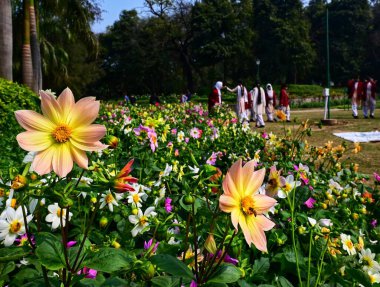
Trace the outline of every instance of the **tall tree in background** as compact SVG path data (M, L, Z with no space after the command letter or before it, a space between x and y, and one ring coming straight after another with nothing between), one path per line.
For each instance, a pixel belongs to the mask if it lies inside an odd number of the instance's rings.
M32 89L33 87L33 79L34 81L33 72L32 55L30 41L30 0L23 0L23 10L24 14L23 23L23 35L22 58L22 82L26 85Z
M257 32L255 47L257 55L262 60L263 72L264 76L270 77L272 81L289 82L297 83L299 80L304 81L307 77L312 67L313 62L315 58L315 52L311 43L310 36L310 26L304 13L302 2L298 0L294 1L271 0L265 1L254 0L254 27Z
M13 80L12 67L13 52L12 23L12 13L11 0L0 0L0 77L4 78L8 80Z
M30 22L29 20L30 28L30 32L31 54L32 58L33 76L33 83L32 90L37 93L38 91L42 89L42 76L41 61L40 44L38 40L37 25L35 6L35 0L29 0L29 12Z
M371 13L370 6L367 0L343 0L339 1L333 1L329 4L330 40L331 79L337 82L346 83L347 79L361 74L362 69L366 53L367 38L371 21Z

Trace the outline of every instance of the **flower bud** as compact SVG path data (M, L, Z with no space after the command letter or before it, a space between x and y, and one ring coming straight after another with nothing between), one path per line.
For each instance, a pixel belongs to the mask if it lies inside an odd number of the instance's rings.
M141 275L142 279L147 280L149 280L153 278L155 273L155 268L153 264L151 262L147 261L142 265L140 271L141 269Z
M97 198L95 197L91 197L91 201L94 205L97 201Z
M301 225L301 226L298 227L298 233L302 235L303 234L306 232L306 228L305 227Z
M118 146L119 142L119 139L116 137L112 135L107 135L105 139L105 143L108 144L110 149L114 149Z
M11 188L15 190L21 189L21 188L25 187L28 183L28 181L26 177L22 175L17 175L12 182Z
M121 247L120 243L119 243L115 240L114 240L111 245L116 249L120 248Z
M357 213L353 213L352 216L354 220L358 220L359 216Z
M208 252L212 254L216 254L217 249L215 240L213 234L209 234L208 238L206 239L204 247L205 247Z
M102 216L99 222L99 224L101 228L105 228L107 226L108 222L108 218L103 216L103 218Z
M138 213L138 209L137 208L133 208L132 210L132 214L135 215L139 214Z
M195 200L193 196L189 194L190 195L186 195L183 199L184 204L189 205L193 204Z

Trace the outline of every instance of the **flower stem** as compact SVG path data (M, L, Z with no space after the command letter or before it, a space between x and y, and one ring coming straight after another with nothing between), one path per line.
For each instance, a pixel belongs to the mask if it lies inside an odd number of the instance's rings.
M307 287L311 286L310 285L310 274L311 262L311 258L312 242L313 232L311 229L310 233L309 242L309 248L308 261L308 265L307 282Z

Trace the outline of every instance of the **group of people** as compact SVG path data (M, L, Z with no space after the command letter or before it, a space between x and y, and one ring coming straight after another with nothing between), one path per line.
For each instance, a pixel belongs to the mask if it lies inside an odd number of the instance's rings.
M363 113L364 118L374 118L374 114L376 106L376 89L377 81L369 77L362 82L358 76L356 79L352 79L348 81L347 87L348 91L348 95L351 101L352 115L356 120L358 117L358 107L361 102Z
M256 122L256 127L260 128L265 127L265 123L263 115L266 114L268 122L278 121L275 114L276 108L276 94L271 84L268 83L264 89L258 81L252 89L249 92L240 80L236 87L232 89L226 86L223 86L223 81L217 81L209 95L208 104L209 111L211 114L216 105L220 105L222 102L222 89L227 89L227 91L235 93L237 97L236 102L236 112L240 122L249 121ZM282 84L280 94L279 108L285 113L287 121L290 121L290 102L289 95L287 91L287 84Z

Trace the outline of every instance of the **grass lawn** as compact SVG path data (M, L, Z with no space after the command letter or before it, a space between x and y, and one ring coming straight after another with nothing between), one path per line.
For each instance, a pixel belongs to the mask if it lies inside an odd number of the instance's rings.
M333 109L330 111L331 119L338 119L338 125L317 127L321 119L323 119L324 113L323 109L305 109L301 110L291 110L291 123L285 123L286 128L290 127L296 129L299 127L299 123L308 119L312 129L312 136L307 138L310 145L317 146L323 146L328 141L333 141L333 146L340 144L345 140L332 134L336 132L366 132L380 130L380 111L375 111L375 119L364 119L361 111L359 111L359 119L353 119L351 111L340 109ZM362 149L361 153L355 154L348 152L346 153L348 161L359 164L359 172L373 176L372 175L374 171L380 172L380 142L372 142L370 143L361 143ZM280 135L284 133L284 123L274 123L267 122L264 130L267 132L273 132L278 135ZM348 142L351 147L353 143Z

